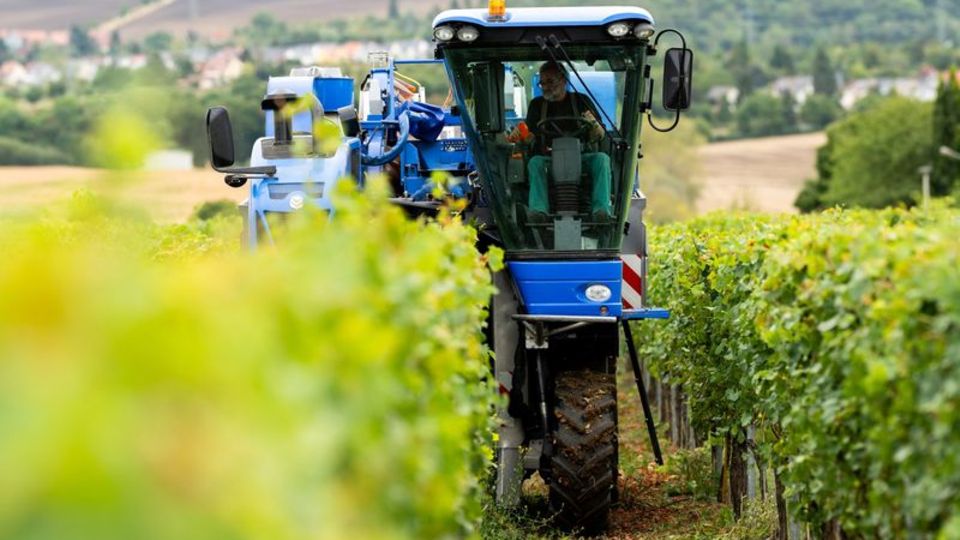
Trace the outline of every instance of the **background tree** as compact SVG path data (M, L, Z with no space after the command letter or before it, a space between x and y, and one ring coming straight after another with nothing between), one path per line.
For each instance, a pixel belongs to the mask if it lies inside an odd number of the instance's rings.
M88 56L94 54L98 51L97 43L92 39L87 31L79 26L75 25L70 27L69 39L71 54L75 57L79 57Z
M753 93L755 88L753 77L751 70L751 62L748 43L746 39L742 39L732 50L727 62L727 67L734 80L735 85L739 91L739 101L741 102Z
M827 141L825 145L817 149L816 164L817 177L806 181L794 204L802 213L806 213L823 210L827 207L824 198L832 178L833 162L832 158L835 146L836 135L834 131L827 129Z
M5 40L0 39L0 63L6 62L13 57L7 45Z
M794 59L785 46L781 44L777 44L774 48L770 62L770 66L773 70L786 75L792 75L796 73Z
M173 37L170 33L163 31L158 31L150 34L144 39L143 48L146 53L157 53L169 51L173 42Z
M878 208L897 204L914 202L920 190L920 179L917 168L930 162L933 146L931 125L933 108L931 104L896 96L881 101L866 111L849 116L828 131L834 142L828 158L830 165L830 178L822 201L827 205L840 205Z
M111 56L115 56L119 55L122 51L122 42L118 31L113 30L110 35L109 52Z
M934 106L933 119L933 142L935 151L942 145L960 152L960 84L957 79L958 75L956 69L951 69L948 74L947 79L940 82ZM934 168L931 178L931 192L936 195L944 195L950 193L952 187L960 182L960 161L955 160L941 155L937 152L933 161Z
M398 0L389 0L388 11L388 18L393 19L399 17L399 13Z
M785 106L785 99L766 93L757 93L744 100L738 107L736 112L737 126L740 136L757 137L783 134L795 131L796 121L788 122L787 118L793 115L791 97L789 106ZM791 111L787 112L788 107Z
M808 97L801 107L799 115L800 120L806 128L817 130L824 128L838 119L842 116L843 110L839 103L832 97L814 94Z
M782 133L789 133L797 131L797 127L798 121L796 112L797 104L792 94L788 91L782 91L780 97L780 113Z
M822 47L817 49L814 59L813 66L813 78L814 90L816 94L831 96L836 95L837 91L837 86L836 73L828 55Z

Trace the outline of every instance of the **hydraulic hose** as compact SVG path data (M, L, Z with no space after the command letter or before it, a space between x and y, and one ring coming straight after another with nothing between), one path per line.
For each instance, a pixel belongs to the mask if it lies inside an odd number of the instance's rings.
M400 154L408 140L410 129L410 123L407 113L401 113L398 117L399 131L396 145L388 151L378 156L373 156L366 154L361 154L361 161L364 166L382 166L396 159Z

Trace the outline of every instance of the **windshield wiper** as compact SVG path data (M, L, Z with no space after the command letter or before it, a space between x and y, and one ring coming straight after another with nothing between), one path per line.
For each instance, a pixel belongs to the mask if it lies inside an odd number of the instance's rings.
M612 128L618 139L623 140L624 138L617 126L608 115L579 73L569 56L555 35L551 34L549 37L550 45L560 51L571 72L576 76L596 108ZM557 64L561 63L555 54L547 45L546 41L541 36L537 36L536 40L538 44L551 58Z

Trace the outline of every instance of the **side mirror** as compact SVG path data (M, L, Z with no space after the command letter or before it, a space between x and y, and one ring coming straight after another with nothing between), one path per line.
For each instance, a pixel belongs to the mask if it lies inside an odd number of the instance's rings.
M675 111L689 109L692 99L692 75L693 53L690 49L680 48L672 48L667 51L664 64L663 85L663 107L668 110Z
M276 166L242 167L233 167L235 157L232 127L227 110L222 107L215 107L207 110L206 123L208 140L211 150L211 162L214 169L227 175L225 181L230 187L241 187L248 178L262 178L275 176L276 172Z
M232 127L228 112L224 107L214 107L207 110L206 122L208 141L210 146L212 167L216 170L224 169L232 166L235 162L235 157Z

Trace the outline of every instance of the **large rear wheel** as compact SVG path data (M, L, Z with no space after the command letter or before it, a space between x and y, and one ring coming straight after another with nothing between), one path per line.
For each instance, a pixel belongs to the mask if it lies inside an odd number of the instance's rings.
M559 525L569 530L577 530L587 534L595 534L606 529L608 513L615 497L617 462L617 421L615 377L611 374L587 371L562 372L556 377L554 414L557 423L553 433L553 447L549 485L551 508Z

